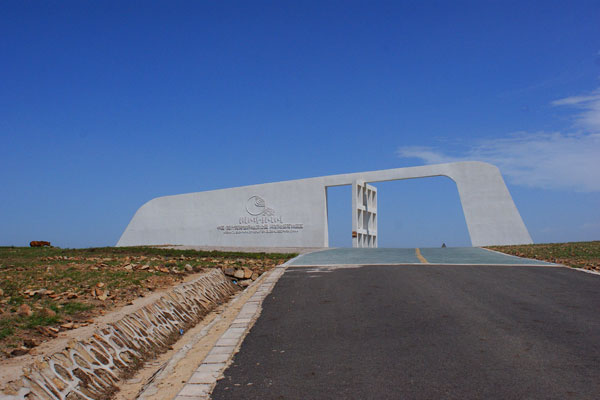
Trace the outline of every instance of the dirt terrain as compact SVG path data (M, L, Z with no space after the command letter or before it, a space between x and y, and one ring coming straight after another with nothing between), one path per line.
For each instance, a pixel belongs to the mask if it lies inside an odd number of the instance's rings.
M255 279L264 272L284 262L295 254L279 254L181 250L149 247L72 249L44 248L0 247L0 360L34 352L37 346L56 337L62 332L85 326L94 322L95 318L129 304L135 299L172 286L182 281L188 276L209 268L221 268L230 275L232 280L243 285L245 280ZM236 273L243 278L235 278Z
M579 242L557 243L507 246L488 246L489 249L517 256L541 260L594 271L600 271L600 241L592 241L590 242Z

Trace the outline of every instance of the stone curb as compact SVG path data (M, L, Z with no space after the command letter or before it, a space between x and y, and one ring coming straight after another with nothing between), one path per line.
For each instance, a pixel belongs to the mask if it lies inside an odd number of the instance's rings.
M234 355L240 348L244 338L258 318L262 310L262 302L271 292L273 288L294 258L268 272L264 279L255 283L260 284L258 289L242 307L240 311L229 327L219 339L188 381L173 400L205 400L210 399L210 395L218 380L229 365Z
M566 268L575 270L581 272L587 273L589 274L600 275L600 273L599 271L589 270L581 268L571 267L567 266L563 266Z

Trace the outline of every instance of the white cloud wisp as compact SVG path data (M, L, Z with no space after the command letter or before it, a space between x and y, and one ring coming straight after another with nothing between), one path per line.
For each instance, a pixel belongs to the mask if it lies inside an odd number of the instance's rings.
M574 96L561 99L552 102L552 105L557 106L571 106L580 110L575 116L576 125L588 131L595 132L600 132L600 89L597 89L589 95L579 96Z
M468 160L489 162L499 167L503 175L512 183L525 186L549 189L565 189L586 192L600 192L600 88L589 95L568 97L554 101L551 105L576 107L579 111L574 115L575 126L584 129L587 133L566 134L558 132L549 133L545 132L533 133L522 132L503 138L484 140L468 148L461 155L450 155L439 149L413 146L400 147L397 152L398 156L404 158L417 158L428 164Z
M403 158L417 158L428 164L459 161L484 161L498 166L505 177L513 184L549 189L568 189L586 192L600 191L600 134L590 134L566 135L559 133L521 133L508 138L486 140L468 149L464 155L453 156L432 148L408 146L399 148L397 154Z

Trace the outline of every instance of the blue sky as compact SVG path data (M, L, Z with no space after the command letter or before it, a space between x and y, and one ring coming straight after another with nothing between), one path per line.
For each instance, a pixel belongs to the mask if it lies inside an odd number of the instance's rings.
M600 240L600 3L592 1L359 2L305 1L241 2L3 1L0 10L0 245L26 245L31 240L48 240L61 247L114 246L139 205L154 197L266 182L468 159L492 162L500 168L534 242ZM408 246L469 245L468 236L454 183L444 177L378 184L380 246ZM350 189L337 187L330 192L331 245L350 245Z

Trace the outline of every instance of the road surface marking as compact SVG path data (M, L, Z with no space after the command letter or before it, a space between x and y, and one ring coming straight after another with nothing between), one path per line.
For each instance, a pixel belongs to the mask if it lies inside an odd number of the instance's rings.
M418 258L421 263L428 264L428 262L422 255L419 248L416 248L415 250L417 258Z

